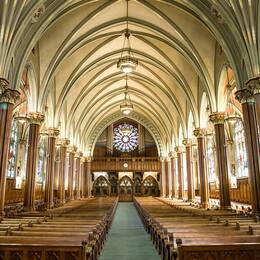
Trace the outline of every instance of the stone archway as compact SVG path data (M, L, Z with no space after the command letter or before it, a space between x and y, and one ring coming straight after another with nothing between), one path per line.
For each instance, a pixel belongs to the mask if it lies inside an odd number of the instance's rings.
M143 180L141 188L142 192L142 196L159 196L159 187L158 183L155 178L151 176L148 176Z
M101 197L110 196L111 188L111 186L108 180L103 176L100 176L94 181L93 186L93 195L96 197Z
M119 201L123 201L127 202L129 201L133 201L133 183L131 179L127 176L123 176L119 181L119 189L118 187L119 194Z

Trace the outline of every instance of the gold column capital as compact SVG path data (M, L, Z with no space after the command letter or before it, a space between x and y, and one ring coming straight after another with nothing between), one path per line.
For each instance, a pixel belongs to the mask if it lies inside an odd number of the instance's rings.
M70 145L72 146L68 146L68 152L71 153L76 153L77 151L77 147L74 145Z
M59 135L60 131L58 128L47 128L46 131L48 136L51 137L57 137Z
M260 75L257 76L248 80L245 84L247 88L255 94L260 94Z
M91 156L87 156L86 158L85 156L85 162L91 163L93 159Z
M3 103L9 103L14 104L19 100L20 96L20 92L17 90L13 90L15 89L10 88L10 83L7 79L0 77L0 102Z
M70 140L66 138L59 138L57 141L57 145L64 146L68 146L70 144Z
M168 155L171 159L172 158L178 157L177 156L175 151L171 151L171 153L170 151Z
M42 113L38 112L32 112L28 114L29 123L31 124L35 124L40 125L44 122L45 117Z
M213 113L209 116L210 121L215 125L218 124L224 124L225 117L225 115L226 117L225 112L215 112Z
M255 103L254 95L253 91L247 88L242 88L244 89L237 90L235 93L235 97L241 104L248 103Z
M187 147L187 146L191 146L192 144L192 140L188 138L184 138L186 139L183 139L182 144Z
M204 136L206 132L207 131L203 128L198 128L194 129L193 133L195 137L198 137L196 138L200 137L204 137Z
M184 153L185 151L183 146L176 146L175 148L175 152L178 153Z
M76 151L75 158L80 158L84 155L83 154L81 151L78 151L77 153Z

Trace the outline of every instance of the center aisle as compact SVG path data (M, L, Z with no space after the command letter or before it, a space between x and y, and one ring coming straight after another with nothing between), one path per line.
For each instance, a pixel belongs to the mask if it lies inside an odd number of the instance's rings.
M118 205L113 222L112 226L107 237L104 248L101 253L100 260L159 260L160 258L155 249L151 241L148 233L144 229L143 225L133 204L133 203L124 202L120 202Z

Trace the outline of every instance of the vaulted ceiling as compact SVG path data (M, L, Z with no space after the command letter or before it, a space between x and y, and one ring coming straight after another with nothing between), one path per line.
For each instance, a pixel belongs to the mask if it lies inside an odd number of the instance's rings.
M13 51L15 59L9 61L9 56L2 55L1 73L12 79L13 85L18 87L20 75L26 66L29 71L31 91L29 104L32 110L42 111L44 106L48 106L46 125L60 127L62 136L69 138L87 154L91 154L97 138L107 126L123 117L118 106L124 99L125 76L116 66L122 50L126 25L126 0L71 1L67 0L41 1L21 0L20 3L13 4L13 15L17 15L17 21L12 21L17 34L10 41L10 51ZM216 50L218 46L222 45L224 57L233 68L237 82L242 82L243 75L239 69L239 52L244 50L243 44L235 50L241 40L241 35L234 36L240 25L225 14L235 10L236 4L233 0L224 0L218 5L212 5L211 1L189 1L129 0L129 27L131 34L130 39L132 50L139 63L137 69L128 76L129 94L134 106L134 111L129 117L145 126L155 139L161 155L171 151L176 144L180 124L186 136L189 113L193 116L194 126L199 126L200 120L199 116L201 99L203 92L207 93L211 110L217 111L217 85L216 61L220 55ZM5 0L1 5L6 21L11 18L7 16L10 7Z

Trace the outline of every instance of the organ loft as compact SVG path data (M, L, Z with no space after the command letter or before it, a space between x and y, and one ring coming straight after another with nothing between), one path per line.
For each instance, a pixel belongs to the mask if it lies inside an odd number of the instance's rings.
M260 260L260 21L260 0L189 0L51 0L0 0L0 260L144 260L200 260Z

